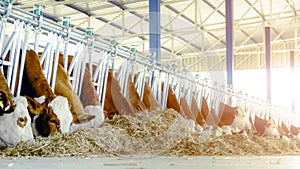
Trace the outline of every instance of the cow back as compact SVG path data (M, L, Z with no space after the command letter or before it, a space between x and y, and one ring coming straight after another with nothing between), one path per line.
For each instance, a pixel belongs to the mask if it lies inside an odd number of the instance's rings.
M259 136L262 136L260 135L264 134L265 130L265 127L267 123L267 120L262 119L256 116L255 117L254 122L254 126L257 133L255 133Z
M144 104L141 100L137 91L134 84L130 79L130 78L129 76L128 81L127 94L126 96L130 103L132 109L136 112L141 112L146 110L146 106Z
M104 109L106 112L106 117L111 118L116 114L133 114L134 112L131 107L129 103L126 98L122 95L121 88L118 82L113 76L112 72L110 71L109 70L108 75L106 88L106 92L104 104Z
M193 114L196 118L197 125L198 123L200 126L204 126L205 122L201 113L201 112L198 107L197 104L196 100L194 96L192 96L192 99L191 110Z
M231 125L234 119L238 112L237 109L223 103L220 103L219 114L220 121L219 126L222 127L224 125Z
M67 98L71 106L70 108L73 118L73 122L76 124L85 123L91 120L96 117L93 115L89 115L84 113L84 111L82 103L81 103L79 98L73 89L66 72L62 66L63 65L58 64L57 71L56 81L55 86L55 90L54 90L57 95L59 95L63 96Z
M192 120L195 121L196 121L196 117L195 116L191 111L185 98L181 97L180 102L181 107L184 113L187 117L187 118Z
M150 87L147 83L145 83L144 88L143 101L147 109L152 110L154 110L158 108L161 108L159 104L152 93Z
M202 102L201 113L206 123L206 124L211 125L215 127L218 125L219 121L219 119L215 112L215 110L213 109L210 110L208 106L207 100L203 97L202 98Z
M180 105L174 93L173 92L172 88L170 87L172 86L169 86L168 91L167 103L166 106L168 109L171 108L180 113Z
M87 69L89 68L85 68L84 78L83 79L81 92L80 97L80 99L84 107L90 105L100 105L99 98L97 94L94 86L92 82L92 78L89 70Z
M55 95L52 90L43 73L40 63L39 58L35 51L31 50L30 50L26 52L25 69L23 75L21 94L22 95L26 95L32 97L39 97L44 95L48 96L55 97Z

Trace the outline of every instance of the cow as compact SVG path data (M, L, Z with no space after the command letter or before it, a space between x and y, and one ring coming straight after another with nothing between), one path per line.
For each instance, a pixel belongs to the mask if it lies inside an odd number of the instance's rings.
M230 126L230 128L232 132L233 133L248 132L246 133L252 134L252 125L247 115L239 106L235 107L232 107L223 103L220 103L219 113L219 117L220 121L218 124L218 126L224 128L222 129L226 129L225 125L226 126Z
M300 127L297 127L293 125L291 125L291 132L297 140L300 140Z
M104 114L100 104L99 96L97 94L94 86L92 81L92 77L88 68L88 62L86 65L83 77L80 96L78 97L72 87L68 77L67 72L63 68L64 62L64 58L63 54L59 54L59 64L58 68L59 74L64 78L60 78L61 82L55 85L59 85L59 88L55 88L55 94L60 94L66 97L69 101L71 105L71 112L73 112L73 119L76 112L75 119L81 118L80 123L76 122L71 125L71 132L79 129L88 128L92 128L99 127L104 121ZM68 66L71 64L73 57L72 55L68 55ZM63 87L69 89L70 93L63 92L65 90L59 90ZM81 121L85 118L79 116L84 116L87 118L86 121ZM71 76L73 75L71 71Z
M179 102L177 100L176 96L173 91L170 85L168 88L168 93L166 107L168 109L172 108L173 109L179 113L182 114L184 114L181 109Z
M25 97L19 96L12 99L14 103L14 107L13 111L9 113L5 113L1 116L0 117L0 146L9 146L14 145L20 142L21 141L25 141L33 139L33 134L31 126L31 118L27 109L27 101ZM7 96L3 95L2 99ZM4 98L9 100L11 100L8 98ZM5 106L4 109L6 108Z
M291 133L295 136L297 136L300 132L300 127L297 127L293 125L291 125Z
M161 107L157 101L152 93L150 86L146 83L145 83L144 87L143 102L145 105L147 109L152 110L161 109Z
M95 105L93 106L99 106L100 104L99 96L96 93L96 92L95 88L92 82L92 78L90 72L87 67L85 69L84 76L83 80L82 85L80 96L80 100L85 108L85 106Z
M26 53L25 65L24 70L22 84L21 95L25 95L31 98L41 97L40 102L33 100L28 100L30 106L27 108L34 110L34 108L39 107L41 108L36 109L40 111L30 112L36 117L33 117L33 130L35 135L40 135L44 137L48 136L53 133L58 131L59 132L65 133L69 132L70 126L73 120L71 112L69 107L68 100L64 97L55 95L47 81L43 73L40 63L39 58L35 51L29 49Z
M63 96L68 99L68 100L70 104L70 108L72 115L74 124L80 124L88 122L95 118L95 115L85 114L83 106L79 98L73 89L68 77L67 73L63 67L61 66L63 65L58 64L57 69L56 81L55 86L54 92L56 95L60 95Z
M108 75L106 88L106 92L104 104L104 109L106 112L105 116L110 119L115 115L122 114L126 114L130 115L134 114L134 110L131 108L130 104L127 100L126 97L124 97L122 93L121 88L117 80L113 77L113 73L110 71L109 70Z
M196 117L195 116L191 111L185 98L181 97L180 100L180 105L183 111L187 118L192 120L195 121L196 121Z
M131 81L131 77L128 78L127 92L126 97L129 102L131 107L134 112L142 112L146 110L146 106L145 105L141 100L137 91L133 82Z
M268 120L260 118L261 117L255 116L254 120L254 124L253 125L255 129L255 133L257 136L261 136L270 137L276 138L280 136L280 134L275 124L274 120L270 117Z
M259 136L262 136L265 132L265 126L267 126L267 123L268 121L257 116L255 116L254 121L254 125L253 123L256 132L255 134Z
M274 138L280 138L280 134L277 128L273 119L271 118L270 117L267 121L267 122L264 127L264 133L261 135L264 136Z
M27 107L27 101L25 97L20 96L13 98L5 79L5 78L0 70L0 146L4 147L14 145L21 141L25 141L33 139L33 135L31 125L31 119L28 112Z
M279 132L281 137L284 138L292 138L293 136L292 132L291 132L289 127L283 122L280 123L282 124L279 124L278 128L277 126L278 132Z
M92 105L97 106L101 105L100 104L99 96L96 93L96 91L92 81L92 75L91 75L89 70L88 67L89 64L87 63L84 71L84 75L82 83L81 92L79 96L79 98L83 106L83 107ZM64 55L60 53L59 55L59 59L58 63L62 66L64 66ZM71 64L73 57L72 55L68 55L68 67ZM74 75L73 74L73 72L71 72L70 76ZM64 75L64 77L68 76L69 75Z
M205 121L205 124L213 126L213 128L216 128L218 126L219 120L218 116L215 114L215 110L213 109L209 109L207 101L203 96L202 99L201 114Z
M205 121L201 113L201 109L200 111L199 108L198 108L196 100L194 96L192 96L191 110L192 112L196 118L196 120L197 124L198 124L203 127L205 123Z

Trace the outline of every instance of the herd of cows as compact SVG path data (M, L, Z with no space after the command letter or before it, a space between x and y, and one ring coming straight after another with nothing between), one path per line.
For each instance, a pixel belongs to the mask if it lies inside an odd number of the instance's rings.
M22 82L16 82L16 85L22 85L20 96L13 96L6 81L5 76L7 70L3 65L3 72L0 70L0 146L9 146L14 145L22 141L33 139L37 136L41 136L46 137L55 132L67 133L81 128L94 127L100 126L106 118L111 119L114 115L123 114L132 115L141 111L161 109L161 107L152 93L150 86L146 82L144 88L143 99L142 101L139 95L135 88L134 83L128 78L128 89L125 97L122 93L119 83L114 76L112 72L108 72L106 91L104 105L104 111L101 110L100 101L96 93L96 88L93 84L90 72L87 67L85 71L80 97L75 93L70 82L68 75L63 66L63 55L60 55L55 84L55 88L51 89L50 85L44 75L38 55L33 49L26 51L26 58ZM220 112L216 112L209 108L206 98L202 98L201 107L198 107L195 97L192 97L191 107L189 107L187 102L183 97L178 101L173 91L171 86L169 86L166 106L173 109L187 118L193 120L196 127L203 129L211 128L212 134L219 136L226 134L241 133L256 134L254 135L279 138L300 139L300 128L292 125L288 126L283 122L276 127L273 119L263 119L259 117L250 118L240 107L232 107L226 104L220 103ZM73 57L69 56L69 63ZM5 59L8 59L8 54Z

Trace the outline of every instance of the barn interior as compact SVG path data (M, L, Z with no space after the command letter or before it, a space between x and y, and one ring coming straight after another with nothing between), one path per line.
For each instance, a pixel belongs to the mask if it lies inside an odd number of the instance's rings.
M111 158L113 163L102 162L103 167L147 167L147 161L142 163L127 161L118 166L118 157L125 161L128 157L141 158L155 158L159 161L168 161L170 157L178 157L178 161L167 167L181 167L179 161L187 167L189 158L196 159L202 157L210 162L221 164L223 157L246 162L249 156L259 157L270 156L270 162L265 166L282 166L298 158L300 154L300 88L300 58L300 1L294 0L114 0L85 1L73 0L42 0L38 1L20 0L1 0L0 5L0 54L0 67L13 97L22 95L21 79L17 79L23 72L22 67L28 63L23 62L27 56L24 51L32 49L38 54L43 74L54 92L57 68L60 64L59 53L63 57L62 64L74 93L81 99L85 81L85 69L89 72L91 77L89 81L98 100L99 112L94 112L97 120L99 114L106 117L101 124L89 123L93 127L80 126L67 133L54 133L46 137L38 136L31 140L23 141L15 145L0 147L0 153L4 168L20 164L11 162L6 158L43 157L56 160L57 156L66 160L74 157L82 157ZM136 107L134 115L123 110L121 98L125 98L132 108L132 89L146 108ZM146 86L149 86L149 92L159 109L146 106ZM117 116L109 112L107 94L112 94L112 103L118 110ZM118 85L109 85L115 81L109 81L110 72ZM205 162L204 166L218 169L218 165L212 166ZM29 167L35 161L29 161L25 162ZM291 162L291 167L296 166L297 162ZM198 165L196 161L192 163L194 168ZM228 122L223 120L227 118L233 118ZM256 164L255 159L251 159L252 164ZM270 126L274 128L267 133ZM175 103L180 107L177 111ZM117 89L119 93L114 98ZM279 160L276 156L283 156Z

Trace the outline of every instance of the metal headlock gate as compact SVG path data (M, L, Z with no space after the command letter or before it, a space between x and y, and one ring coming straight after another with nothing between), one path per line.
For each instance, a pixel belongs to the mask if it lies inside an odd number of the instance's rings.
M3 71L3 66L8 66L8 73L5 75L10 88L14 95L20 95L21 85L17 85L17 91L15 94L17 67L20 66L20 75L18 81L21 82L25 59L25 52L20 56L20 50L26 51L29 45L29 34L34 35L33 48L36 52L42 52L40 59L45 75L53 90L55 86L56 73L59 57L59 52L62 51L64 58L64 67L69 76L75 91L79 96L81 92L84 72L87 64L92 77L93 82L101 102L102 109L104 108L104 104L108 72L111 70L119 82L124 95L126 95L129 76L134 84L141 98L143 97L145 83L148 83L154 95L163 109L165 109L169 86L172 88L178 101L184 97L191 108L192 97L196 98L197 103L199 108L201 108L202 98L206 99L210 108L213 108L218 114L220 102L233 106L240 106L253 121L255 115L264 119L273 118L278 127L283 122L288 125L300 126L300 120L295 118L295 114L281 107L269 104L267 101L255 98L245 93L235 91L231 88L214 82L212 83L207 79L201 79L198 81L188 75L187 69L179 71L176 64L164 65L156 61L153 53L143 57L134 47L129 49L119 46L116 40L112 38L110 42L95 38L90 27L85 33L71 28L69 17L63 17L63 24L56 23L43 17L42 10L40 5L36 5L33 13L12 6L10 1L6 0L0 3L1 24L0 37L0 56L1 71ZM4 37L8 25L13 25L13 30L6 41ZM68 57L70 48L76 48L75 52L70 63L68 65ZM48 36L44 45L40 42L40 36ZM116 60L123 60L122 64L116 70ZM9 50L10 52L9 59L4 60Z

